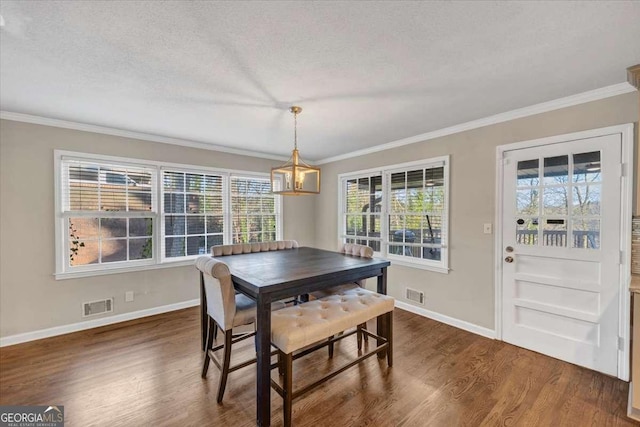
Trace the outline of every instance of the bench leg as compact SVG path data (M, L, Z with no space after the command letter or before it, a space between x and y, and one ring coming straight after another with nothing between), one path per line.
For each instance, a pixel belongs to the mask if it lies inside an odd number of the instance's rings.
M362 329L362 324L361 324L357 326L357 347L359 351L362 349L362 340L363 336ZM365 334L364 334L365 336L367 335Z
M292 412L293 390L292 384L293 374L293 353L281 354L284 361L284 369L283 386L284 390L283 403L283 409L284 427L291 427L292 423Z
M334 343L330 343L328 346L328 350L329 358L333 358L334 352ZM328 338L328 341L332 341L330 340L334 337L332 336Z

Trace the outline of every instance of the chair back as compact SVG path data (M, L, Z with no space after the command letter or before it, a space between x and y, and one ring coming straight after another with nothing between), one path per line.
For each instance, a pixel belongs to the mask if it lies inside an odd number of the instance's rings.
M262 252L279 250L292 249L298 248L299 246L296 240L281 240L279 241L275 241L255 243L244 243L225 245L217 245L211 247L211 255L215 257L250 253L255 252Z
M341 252L349 255L362 257L365 258L372 258L374 252L372 248L368 246L357 244L349 243L345 243L341 248ZM355 282L359 286L364 289L366 279L362 279Z
M372 258L374 252L372 248L368 246L357 244L347 243L342 246L341 251L343 253L351 255L356 256L367 258Z
M226 264L209 256L201 256L196 259L196 267L200 272L200 279L204 285L207 307L207 312L224 331L232 329L234 317L236 313L235 291L233 285L229 269Z

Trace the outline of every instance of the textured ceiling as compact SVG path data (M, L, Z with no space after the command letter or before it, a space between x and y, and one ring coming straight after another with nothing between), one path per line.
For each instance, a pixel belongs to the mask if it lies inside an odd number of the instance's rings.
M622 82L626 67L640 62L640 2L162 2L140 1L107 2L1 1L0 10L6 24L0 30L0 110L92 124L286 156L293 147L293 119L287 108L293 104L304 107L299 119L299 147L306 160L317 160L401 139L480 118Z

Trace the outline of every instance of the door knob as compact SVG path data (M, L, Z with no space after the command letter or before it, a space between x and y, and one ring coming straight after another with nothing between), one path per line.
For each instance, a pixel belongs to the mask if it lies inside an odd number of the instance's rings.
M514 259L512 256L507 256L505 259L505 262L510 263L511 263L515 260Z

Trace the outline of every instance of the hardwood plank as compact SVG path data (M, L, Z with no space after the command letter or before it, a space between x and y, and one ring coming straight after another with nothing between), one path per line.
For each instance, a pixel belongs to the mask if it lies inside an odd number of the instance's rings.
M294 402L293 424L297 426L472 426L487 425L563 426L640 425L626 417L627 383L607 376L501 342L488 339L397 309L394 316L394 367L387 370L385 360L370 358ZM212 365L205 381L199 377L202 360L198 307L0 349L0 405L64 404L67 426L205 425L253 426L255 421L255 365L230 374L223 404L215 403L219 371ZM320 351L294 362L294 385L297 389L357 355L355 335L336 344L334 360L328 360L326 351ZM256 355L253 343L248 340L235 346L232 360L234 364ZM272 425L282 425L282 399L275 393L271 393ZM375 328L375 322L369 322L368 328Z

